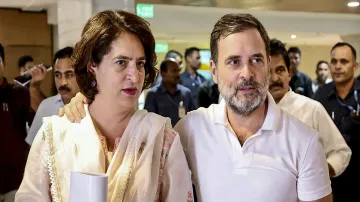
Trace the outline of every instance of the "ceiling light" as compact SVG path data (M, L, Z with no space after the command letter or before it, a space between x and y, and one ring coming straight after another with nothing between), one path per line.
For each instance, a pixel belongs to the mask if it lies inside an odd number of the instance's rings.
M298 36L295 35L291 35L291 38L294 39Z
M346 5L349 7L358 7L360 4L359 2L350 2Z

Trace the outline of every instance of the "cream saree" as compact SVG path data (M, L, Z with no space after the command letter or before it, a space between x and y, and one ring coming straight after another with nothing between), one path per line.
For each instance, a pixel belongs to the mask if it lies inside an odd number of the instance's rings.
M85 108L87 115L80 123L71 123L64 117L55 116L44 119L44 123L37 135L31 149L28 159L23 180L15 200L16 202L45 201L65 202L70 201L70 171L100 174L106 174L108 178L108 202L123 202L182 201L192 201L191 183L190 174L178 135L170 128L171 124L168 119L146 111L137 111L132 117L121 139L107 170L106 167L106 158L86 105ZM172 142L168 142L172 138Z

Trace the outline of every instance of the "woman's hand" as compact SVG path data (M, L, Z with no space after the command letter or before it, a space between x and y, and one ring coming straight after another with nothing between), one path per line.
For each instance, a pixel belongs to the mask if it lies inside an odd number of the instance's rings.
M70 122L80 122L86 115L84 107L84 104L89 104L90 102L84 95L79 92L79 93L75 94L77 95L71 99L70 103L65 105L64 108L60 108L59 113L58 115L62 117L65 114L67 118Z

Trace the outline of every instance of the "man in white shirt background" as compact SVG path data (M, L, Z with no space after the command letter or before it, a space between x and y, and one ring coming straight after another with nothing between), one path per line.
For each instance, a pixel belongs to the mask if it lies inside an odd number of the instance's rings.
M79 90L74 72L72 65L71 55L73 54L73 47L65 47L55 53L54 60L54 75L55 83L58 93L57 95L48 98L42 101L38 109L30 129L26 138L26 142L31 145L36 135L42 124L42 118L58 114L60 108L69 103Z
M287 112L319 132L319 140L323 147L326 155L328 164L330 177L335 177L341 174L345 170L349 163L351 155L351 151L341 134L323 106L318 102L309 98L293 92L289 86L290 76L289 72L290 64L290 60L284 44L280 41L273 38L270 42L270 53L271 57L270 72L270 78L269 91L273 97L278 106Z
M329 64L327 61L321 60L317 63L316 68L316 72L317 78L313 81L312 85L312 89L314 93L315 93L320 86L324 84L326 84L332 82L332 80L333 79L329 78L330 72Z
M318 140L318 133L294 117L281 110L276 104L268 91L270 58L269 53L269 38L262 24L254 17L248 14L229 14L224 16L216 23L212 32L210 45L212 57L211 65L214 82L219 85L219 90L223 98L220 104L213 104L208 109L202 108L187 114L174 128L180 135L182 143L191 171L199 201L214 202L224 201L229 202L241 201L252 202L288 202L307 201L332 202L330 180L324 152Z

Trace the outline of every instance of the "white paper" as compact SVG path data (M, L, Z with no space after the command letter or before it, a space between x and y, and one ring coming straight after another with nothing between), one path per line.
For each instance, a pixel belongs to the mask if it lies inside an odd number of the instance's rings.
M94 174L74 172L71 172L70 187L70 202L106 202L107 200L108 182L108 178L106 175L102 174Z

